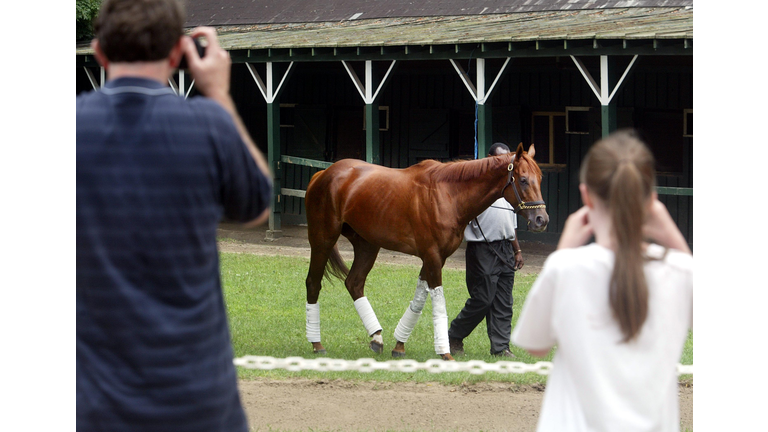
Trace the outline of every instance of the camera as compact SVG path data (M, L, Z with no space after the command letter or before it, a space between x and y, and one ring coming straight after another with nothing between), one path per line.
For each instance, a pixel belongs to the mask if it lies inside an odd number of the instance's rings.
M193 38L193 41L197 50L199 57L204 57L206 48L202 44L199 38ZM178 69L188 69L188 65L186 55L183 55L178 67Z

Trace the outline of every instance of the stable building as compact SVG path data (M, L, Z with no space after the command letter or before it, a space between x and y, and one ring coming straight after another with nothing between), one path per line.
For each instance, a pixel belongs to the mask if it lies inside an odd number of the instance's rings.
M359 0L301 1L196 0L187 2L188 28L204 25L217 27L221 45L229 51L233 62L231 92L244 122L273 167L276 192L267 236L279 237L283 224L304 224L303 193L312 175L337 160L354 157L393 168L404 168L425 159L450 160L483 157L493 142L504 142L511 148L535 144L536 158L544 174L542 192L551 219L546 233L527 233L521 217L520 239L556 242L568 215L581 206L577 171L590 144L618 128L633 127L641 133L657 159L659 194L692 246L693 181L693 0L537 0L478 1L442 0L372 2ZM77 92L98 89L106 79L87 44L76 47L78 73ZM187 72L179 71L169 83L183 98L195 95L194 82Z

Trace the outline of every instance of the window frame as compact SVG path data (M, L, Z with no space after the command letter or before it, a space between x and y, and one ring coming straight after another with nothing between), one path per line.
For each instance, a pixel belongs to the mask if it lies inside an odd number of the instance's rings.
M567 127L566 111L531 111L531 122L530 143L535 144L534 140L535 130L535 117L539 116L542 117L546 116L549 117L549 141L548 145L549 155L549 160L545 162L541 161L538 162L540 166L555 167L564 167L568 164L559 164L554 162L554 117L563 117L566 122L566 129Z

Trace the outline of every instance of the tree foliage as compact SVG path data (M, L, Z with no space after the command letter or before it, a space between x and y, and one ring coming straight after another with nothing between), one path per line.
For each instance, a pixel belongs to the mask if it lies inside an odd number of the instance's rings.
M93 38L93 21L98 13L102 0L76 0L76 23L77 41L87 40Z

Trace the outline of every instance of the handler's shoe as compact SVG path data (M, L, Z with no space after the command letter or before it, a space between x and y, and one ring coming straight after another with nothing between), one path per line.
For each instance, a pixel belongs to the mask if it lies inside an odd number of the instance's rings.
M462 356L465 354L464 351L463 342L461 339L457 339L449 338L450 353L454 356Z
M497 357L516 358L516 356L508 349L504 349L503 351L497 353L493 353L491 354L495 357Z

